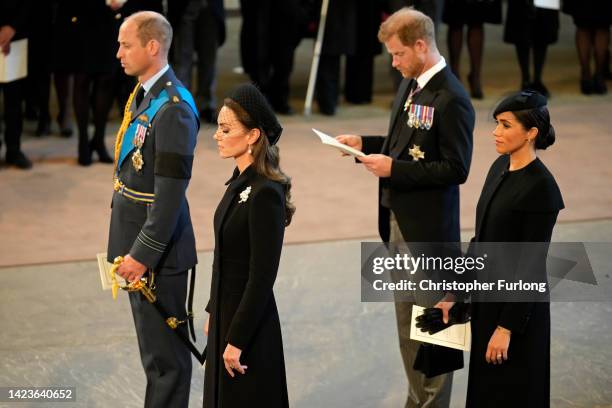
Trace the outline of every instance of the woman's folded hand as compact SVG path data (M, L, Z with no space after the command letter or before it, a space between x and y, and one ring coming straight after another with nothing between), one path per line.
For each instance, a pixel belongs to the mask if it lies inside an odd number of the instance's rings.
M247 368L247 365L241 365L240 360L241 350L235 347L228 343L224 352L223 357L225 368L229 375L233 378L235 375L233 371L235 370L244 375Z

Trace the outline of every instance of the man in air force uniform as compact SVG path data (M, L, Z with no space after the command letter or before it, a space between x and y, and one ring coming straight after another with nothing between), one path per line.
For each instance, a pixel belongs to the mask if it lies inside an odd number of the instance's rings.
M185 307L188 288L188 275L197 262L194 235L185 193L190 179L194 152L199 124L193 98L177 79L166 61L172 38L172 29L164 17L156 12L146 11L134 14L125 20L119 32L119 49L117 55L126 74L138 77L138 83L127 103L122 124L118 134L115 149L114 190L108 248L108 261L112 263L117 256L124 258L116 272L131 283L146 277L155 294L157 305L152 304L138 290L129 294L142 362L147 378L145 407L188 407L191 376L191 358L189 350L167 324L156 307L160 307L181 322L176 329L184 336L188 334L186 327L190 321L190 312Z

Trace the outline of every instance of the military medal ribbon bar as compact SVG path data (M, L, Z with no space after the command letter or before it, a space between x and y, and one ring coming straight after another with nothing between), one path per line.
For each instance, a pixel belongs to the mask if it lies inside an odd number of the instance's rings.
M430 106L412 104L409 105L407 122L408 126L419 129L424 129L429 130L433 125L433 121L435 110L435 108Z

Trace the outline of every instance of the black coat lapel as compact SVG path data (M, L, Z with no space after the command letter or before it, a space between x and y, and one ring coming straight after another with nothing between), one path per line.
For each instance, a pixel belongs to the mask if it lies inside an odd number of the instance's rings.
M217 208L214 220L214 227L216 242L218 242L218 234L229 209L234 200L238 200L237 195L239 195L256 174L252 164L240 175L238 168L234 169L233 176L225 183L229 185Z

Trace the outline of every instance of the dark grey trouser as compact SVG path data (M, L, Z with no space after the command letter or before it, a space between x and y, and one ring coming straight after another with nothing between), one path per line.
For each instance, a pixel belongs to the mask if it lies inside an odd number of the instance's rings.
M143 367L147 378L144 408L188 407L191 381L192 363L190 351L168 326L153 305L148 302L140 292L131 292L129 295L140 352ZM182 320L186 318L186 310L185 305L188 281L188 271L173 275L167 275L155 276L156 292L157 300L168 314ZM183 323L177 330L182 330L184 335L188 336L186 327Z
M432 306L435 302L433 297L418 292L414 294L419 300L395 302L396 319L399 339L400 349L405 370L408 380L408 395L405 408L449 408L452 385L453 373L443 374L432 378L428 378L420 372L413 369L413 365L421 342L410 339L411 318L413 305L418 304L422 306ZM390 225L390 244L405 242L395 216L391 212Z

